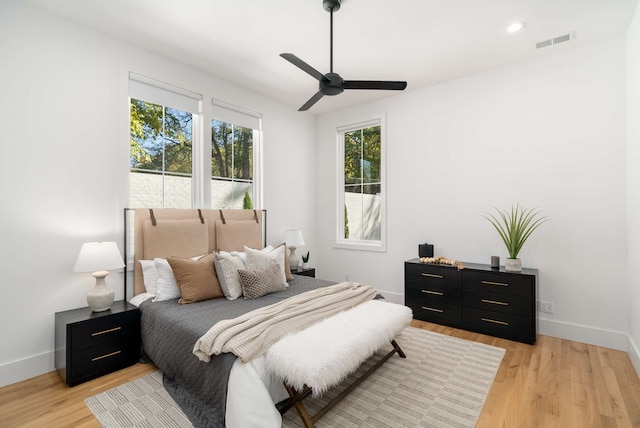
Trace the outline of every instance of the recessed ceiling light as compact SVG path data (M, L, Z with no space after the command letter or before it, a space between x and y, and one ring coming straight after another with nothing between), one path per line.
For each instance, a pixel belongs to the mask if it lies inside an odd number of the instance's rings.
M507 28L507 32L511 33L516 32L521 30L526 26L526 22L522 21L518 22L515 22L508 26L510 27Z

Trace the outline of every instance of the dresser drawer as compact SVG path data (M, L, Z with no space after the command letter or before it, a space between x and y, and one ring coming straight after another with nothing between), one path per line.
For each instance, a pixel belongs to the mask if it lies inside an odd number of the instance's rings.
M444 300L452 303L456 302L460 303L462 296L462 289L458 284L458 286L450 284L427 282L429 283L409 281L405 283L405 299L408 300L422 299L427 298Z
M139 330L139 311L130 311L124 313L70 325L70 339L71 347L76 351L86 348L128 341L130 337L137 337Z
M530 297L534 295L534 288L535 284L531 277L517 274L492 273L488 272L479 272L471 270L467 271L463 271L463 280L465 290L476 290L482 292L502 293L513 294Z
M405 266L405 281L415 284L428 285L442 288L450 286L459 288L461 283L461 271L457 270L457 268L444 266L431 265L425 264L407 263Z
M135 364L138 358L139 350L135 345L128 342L121 342L123 343L106 344L81 350L71 354L70 366L68 369L68 379L70 384L74 385L127 366Z
M461 312L461 307L459 303L453 304L430 299L421 299L423 300L407 302L406 305L412 309L414 318L420 320L438 323L445 322L458 324L462 321Z
M531 298L520 295L501 293L494 293L486 291L468 290L465 289L463 295L463 305L469 307L485 310L494 311L503 313L529 317L533 316L533 302Z
M520 316L481 309L464 307L462 316L465 327L475 331L509 339L532 344L535 341L533 325L533 319L530 317Z

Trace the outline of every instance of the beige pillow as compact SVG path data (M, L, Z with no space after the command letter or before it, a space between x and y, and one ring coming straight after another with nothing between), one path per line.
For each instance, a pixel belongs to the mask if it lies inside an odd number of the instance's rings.
M238 272L242 286L243 295L245 299L254 299L268 294L285 290L286 288L281 279L281 269L276 263L272 261L271 265L259 270L239 270Z
M168 257L167 260L171 267L180 291L180 304L185 304L223 297L223 294L216 275L214 264L214 259L215 255L212 253L203 257L198 260L194 260L174 257Z
M291 281L295 279L292 274L290 267L288 253L285 242L276 247L284 246L284 252L285 256L284 265L284 270L286 278L286 281Z
M216 246L218 251L243 251L244 245L253 248L258 248L262 247L262 225L254 220L228 220L224 224L222 220L216 220L216 227L215 231L216 237Z

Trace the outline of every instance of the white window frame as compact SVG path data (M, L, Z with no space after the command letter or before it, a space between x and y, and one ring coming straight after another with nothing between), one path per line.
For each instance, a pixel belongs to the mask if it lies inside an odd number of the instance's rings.
M262 137L263 133L262 128L263 114L258 112L217 99L213 98L212 103L213 111L211 119L208 124L209 128L209 141L211 141L211 120L219 120L245 127L253 130L253 191L252 200L254 209L262 209L262 198L263 194L262 175ZM208 183L211 183L211 168L209 165L209 172ZM211 156L211 147L209 147L209 159Z
M203 166L204 139L203 126L203 116L202 105L203 95L189 90L144 76L133 72L129 72L128 81L128 94L129 106L132 98L161 105L165 107L175 108L192 114L192 169L191 202L192 208L207 207L207 196L203 188L206 170Z
M367 119L353 123L336 127L337 151L337 175L336 232L336 241L334 247L344 249L383 252L387 252L386 197L387 188L386 183L386 131L385 114L376 114ZM380 184L381 188L380 205L380 240L357 240L344 238L344 208L345 204L344 195L344 134L351 131L371 127L380 125L380 138L381 150L380 157L381 161L380 170Z

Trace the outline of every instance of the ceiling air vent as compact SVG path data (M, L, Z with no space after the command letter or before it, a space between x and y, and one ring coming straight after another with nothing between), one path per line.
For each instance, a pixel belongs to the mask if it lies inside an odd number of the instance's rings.
M538 49L568 41L575 39L575 32L570 32L547 40L541 41L536 43L536 49Z

